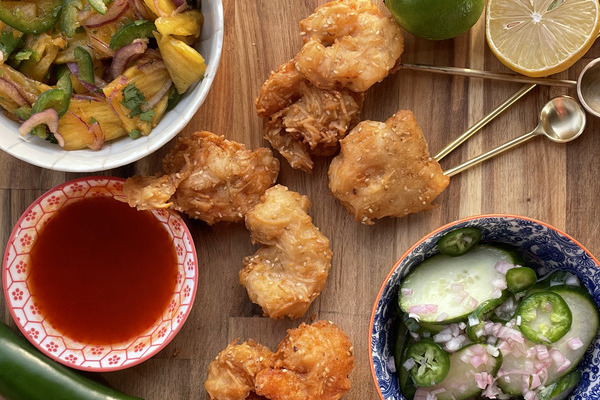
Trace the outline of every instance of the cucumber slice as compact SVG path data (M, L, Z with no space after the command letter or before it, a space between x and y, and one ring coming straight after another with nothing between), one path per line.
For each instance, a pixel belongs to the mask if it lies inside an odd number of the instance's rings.
M475 374L485 372L494 375L502 363L502 356L494 357L489 354L485 345L479 344L471 344L450 355L450 369L445 379L440 383L434 386L426 388L419 388L419 393L423 394L434 393L437 400L465 400L477 395L483 391L478 387L475 378ZM469 358L474 355L484 355L487 361L476 368L469 362Z
M403 281L399 293L399 305L405 313L416 314L420 321L431 323L448 323L463 320L482 303L488 300L500 298L502 294L493 283L505 283L505 276L493 268L498 261L511 262L513 257L505 251L491 246L481 245L462 255L455 257L439 254L432 257L419 264Z
M558 350L570 363L569 367L559 372L559 367L553 363L547 370L548 377L545 385L549 385L566 375L575 368L598 332L599 320L598 312L594 300L586 290L575 286L562 285L550 287L550 289L560 295L567 304L572 314L572 322L570 330L560 339L547 347L549 351ZM515 395L523 395L522 381L523 373L513 373L507 377L498 378L498 385L504 392ZM524 355L517 356L513 353L508 353L505 357L500 371L525 371L528 365L531 365L531 360ZM568 344L569 340L577 337L583 342L583 346L575 350L571 349ZM528 347L535 346L535 343L525 340L525 354Z

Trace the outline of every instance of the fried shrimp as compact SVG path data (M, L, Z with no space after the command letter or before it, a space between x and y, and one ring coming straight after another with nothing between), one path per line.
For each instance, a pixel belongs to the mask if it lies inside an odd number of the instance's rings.
M275 319L285 317L298 318L303 316L314 299L319 295L325 284L331 264L332 252L329 246L329 240L313 224L311 218L306 212L310 205L308 198L281 185L276 185L266 191L257 205L246 214L246 226L250 231L253 242L263 245L254 255L244 258L243 267L239 274L240 283L245 286L251 301L261 306L265 315Z
M294 61L284 64L274 71L263 85L255 104L259 115L266 119L264 130L264 138L287 159L292 167L310 172L313 165L311 155L324 156L333 155L338 149L338 143L359 120L364 95L347 90L326 90L318 89L300 74L294 66Z
M242 221L247 211L257 203L264 191L275 183L279 170L279 162L266 147L252 151L247 149L244 145L206 131L201 131L180 139L170 153L166 155L163 161L164 176L146 177L136 176L125 181L123 192L128 203L141 209L170 207L187 214L191 217L201 219L211 225L219 221L238 222Z
M333 194L357 220L365 224L372 224L374 218L393 217L400 217L432 208L431 202L447 187L449 180L443 173L438 163L430 157L424 135L411 111L400 110L385 122L364 121L355 127L341 143L341 151L332 161L329 170L329 186Z
M298 328L289 330L288 334L280 344L276 353L274 366L260 371L255 378L255 392L271 400L332 400L341 398L350 388L350 382L348 376L352 370L354 365L353 347L349 339L341 329L331 322L325 321L318 321L310 325L302 323Z
M209 367L207 380L205 382L205 388L211 400L244 400L253 395L255 384L254 380L257 373L266 368L271 368L274 364L274 353L266 347L250 339L246 342L237 345L235 341L228 345L211 363Z
M386 16L369 0L336 0L318 7L313 14L300 22L300 29L305 44L295 58L296 67L300 73L318 87L323 89L346 88L356 92L363 92L386 77L398 63L403 50L403 41L401 29L391 17Z

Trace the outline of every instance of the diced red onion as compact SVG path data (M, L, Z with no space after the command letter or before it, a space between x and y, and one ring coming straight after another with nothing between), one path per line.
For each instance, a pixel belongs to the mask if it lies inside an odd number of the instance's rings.
M21 94L15 85L4 78L0 78L0 90L12 100L20 106L25 106L29 104L25 98Z
M531 375L531 382L530 387L531 389L535 389L540 386L542 382L541 382L539 374L535 374Z
M408 310L409 313L418 314L429 314L436 313L438 308L438 306L434 304L420 304L422 305L417 305L411 306Z
M462 284L452 284L451 287L451 292L462 292L464 289L464 285Z
M536 400L537 398L536 393L533 391L527 391L524 396L524 399L527 400Z
M467 326L465 322L459 322L458 325L459 330L465 330Z
M505 275L507 271L511 269L516 267L516 266L510 263L503 261L498 261L494 266L495 269L500 273L504 275Z
M154 107L168 92L172 85L172 81L169 79L163 86L153 97L148 100L148 103L141 106L142 111L146 111ZM446 314L444 313L443 313L439 315Z
M498 356L500 353L499 349L495 346L490 344L487 344L486 349L487 353L494 357L498 357Z
M53 134L61 147L64 147L65 142L63 137L58 132L58 119L59 121L58 113L53 108L49 108L40 112L32 114L30 118L25 121L19 128L19 133L23 136L27 135L34 127L38 125L43 124L47 125L49 129Z
M415 360L412 358L408 358L402 365L405 370L409 370L413 368L416 364Z
M477 368L483 364L484 364L484 361L482 357L480 356L474 356L470 358L470 364L475 368ZM483 387L482 388L483 390Z
M568 347L572 350L576 350L580 348L584 345L580 338L579 337L576 337L569 339L567 342Z
M469 300L469 306L474 309L478 306L479 302L474 297L470 297Z
M580 286L580 282L577 276L569 274L570 275L566 278L565 282L567 285L576 286Z
M454 338L444 344L444 349L449 352L454 352L460 349L462 344L466 341L466 337L464 336L459 336L455 338Z
M131 43L121 48L115 52L109 71L109 78L112 80L121 75L132 61L137 57L141 56L147 50L147 40L137 39Z
M453 337L451 333L449 333L439 332L439 333L433 336L433 338L434 342L439 343L444 343L450 341Z
M522 325L521 324L522 317L519 315L517 315L516 320L516 325L518 326Z
M535 347L537 354L538 361L539 360L544 360L549 358L549 353L547 347L543 345L536 345Z
M475 380L477 384L477 385L480 389L484 389L489 385L491 385L494 381L493 376L489 374L486 372L478 372L480 373L475 373Z
M118 18L129 8L129 3L125 0L115 0L108 8L107 12L103 15L98 13L99 14L92 14L84 23L84 25L90 28L98 27L109 23L114 21Z

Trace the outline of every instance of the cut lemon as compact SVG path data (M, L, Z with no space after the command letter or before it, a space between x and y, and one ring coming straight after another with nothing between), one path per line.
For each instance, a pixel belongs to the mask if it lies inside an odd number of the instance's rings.
M521 74L533 77L545 76L560 72L568 68L584 55L591 46L598 35L600 24L598 0L489 0L486 16L486 36L489 47L496 56L504 65Z

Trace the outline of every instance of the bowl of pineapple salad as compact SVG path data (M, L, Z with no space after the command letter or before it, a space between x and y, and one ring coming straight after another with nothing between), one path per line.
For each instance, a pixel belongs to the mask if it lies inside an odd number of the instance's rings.
M382 399L409 400L458 400L477 399L575 400L600 398L599 354L600 348L599 326L600 274L598 261L575 239L548 224L525 217L509 215L483 215L459 220L433 231L414 245L400 258L383 283L374 305L370 325L371 367L376 386Z
M220 0L34 0L0 3L0 105L5 113L0 119L0 148L19 159L44 168L72 172L89 172L111 169L136 161L160 148L177 134L192 118L207 96L217 70L223 42L223 8Z

